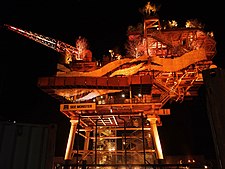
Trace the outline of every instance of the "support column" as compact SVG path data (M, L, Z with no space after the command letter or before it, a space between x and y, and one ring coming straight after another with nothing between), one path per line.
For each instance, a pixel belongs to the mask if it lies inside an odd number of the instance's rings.
M130 104L132 104L132 90L130 85L129 90L129 94ZM132 106L131 107L132 109Z
M82 158L84 160L86 160L87 154L88 156L88 151L90 139L90 136L91 128L87 127L86 130L85 137L84 148L85 152Z
M156 121L157 121L157 117L151 116L147 116L147 120L151 123L150 124L152 130L153 138L156 150L157 156L158 159L160 160L164 159L163 155L160 141L158 133Z
M78 117L73 117L73 119L72 117L70 121L71 123L71 124L69 136L67 144L66 151L65 155L64 160L71 160L72 156L72 152L75 139L76 132L78 121Z

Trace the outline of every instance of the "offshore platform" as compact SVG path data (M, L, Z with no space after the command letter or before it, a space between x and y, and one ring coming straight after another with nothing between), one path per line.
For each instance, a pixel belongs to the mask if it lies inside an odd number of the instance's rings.
M165 104L169 101L181 102L186 98L194 97L198 95L198 89L203 83L202 71L213 66L212 59L216 53L216 44L212 33L208 33L203 30L200 24L195 21L187 21L186 27L178 28L175 21L171 22L169 26L162 25L158 16L156 15L154 6L149 3L144 7L145 13L142 29L128 29L128 40L133 43L135 38L139 40L138 46L134 46L134 55L116 57L111 50L111 57L100 64L92 59L92 54L90 50L81 51L74 47L61 41L28 31L9 25L4 25L7 29L13 31L64 54L65 58L64 64L58 63L58 70L54 76L48 77L40 77L38 80L38 85L42 90L60 101L60 111L71 121L71 126L64 158L65 161L71 161L71 166L89 166L89 168L114 168L127 167L140 168L148 165L160 163L164 158L157 127L162 125L160 116L170 115L170 108L165 108Z

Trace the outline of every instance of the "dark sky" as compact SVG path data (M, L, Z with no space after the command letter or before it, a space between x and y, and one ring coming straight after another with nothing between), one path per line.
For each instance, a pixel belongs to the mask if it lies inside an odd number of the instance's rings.
M49 0L11 0L0 3L0 25L9 24L16 27L46 36L60 40L71 45L75 46L75 39L79 36L86 37L95 58L99 59L111 49L118 47L123 49L126 38L126 31L129 25L135 25L143 21L142 14L138 11L149 1L143 0L65 0L61 1ZM1 112L0 117L5 120L15 120L23 122L48 123L50 122L59 124L59 129L67 128L61 134L67 134L69 124L68 119L59 112L58 102L52 98L47 96L36 87L37 78L41 76L48 76L54 74L59 55L56 51L35 42L15 33L0 27L0 34L1 55L0 70L0 74L1 78L0 85ZM171 105L172 114L168 117L162 117L163 125L159 130L163 132L162 139L162 145L168 154L179 153L203 153L207 155L211 153L211 139L207 137L209 130L204 100L201 96L191 101L180 104ZM214 59L215 63L222 67L225 65L224 47L223 42L225 38L225 13L223 7L222 1L218 0L208 2L204 0L190 0L186 1L176 0L154 0L153 3L160 6L159 15L162 20L175 20L179 23L185 23L187 19L197 19L205 25L205 29L214 32L217 43L217 53ZM178 146L179 139L182 145ZM60 150L59 153L65 150ZM64 140L62 144L65 145Z

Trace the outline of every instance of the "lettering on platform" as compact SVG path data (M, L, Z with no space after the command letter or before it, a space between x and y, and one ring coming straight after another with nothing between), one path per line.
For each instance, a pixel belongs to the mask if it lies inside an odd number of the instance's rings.
M95 110L96 108L96 103L80 103L78 104L61 104L60 107L60 111L75 111L90 110Z

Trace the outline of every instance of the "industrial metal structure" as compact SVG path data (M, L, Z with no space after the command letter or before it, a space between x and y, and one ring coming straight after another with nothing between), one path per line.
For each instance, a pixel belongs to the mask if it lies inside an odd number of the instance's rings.
M78 59L79 51L74 47L60 41L8 25L4 25L8 29L18 33L59 52L65 54L65 61L70 57L71 61L64 64L58 64L58 70L54 76L50 77L40 77L38 80L38 86L47 93L60 101L60 111L67 116L71 123L71 126L64 158L66 161L75 159L75 164L79 166L83 165L103 168L108 166L120 168L118 166L141 166L160 163L164 158L157 127L162 125L159 117L165 115L170 115L170 109L163 108L168 101L175 101L182 102L185 98L197 96L199 87L203 84L202 71L209 68L213 64L212 59L216 53L216 43L212 35L207 33L197 25L181 28L174 26L168 28L161 25L159 17L146 14L143 25L143 30L139 31L132 31L128 32L128 38L140 38L143 51L142 55L136 55L131 57L111 58L101 66L95 62Z

